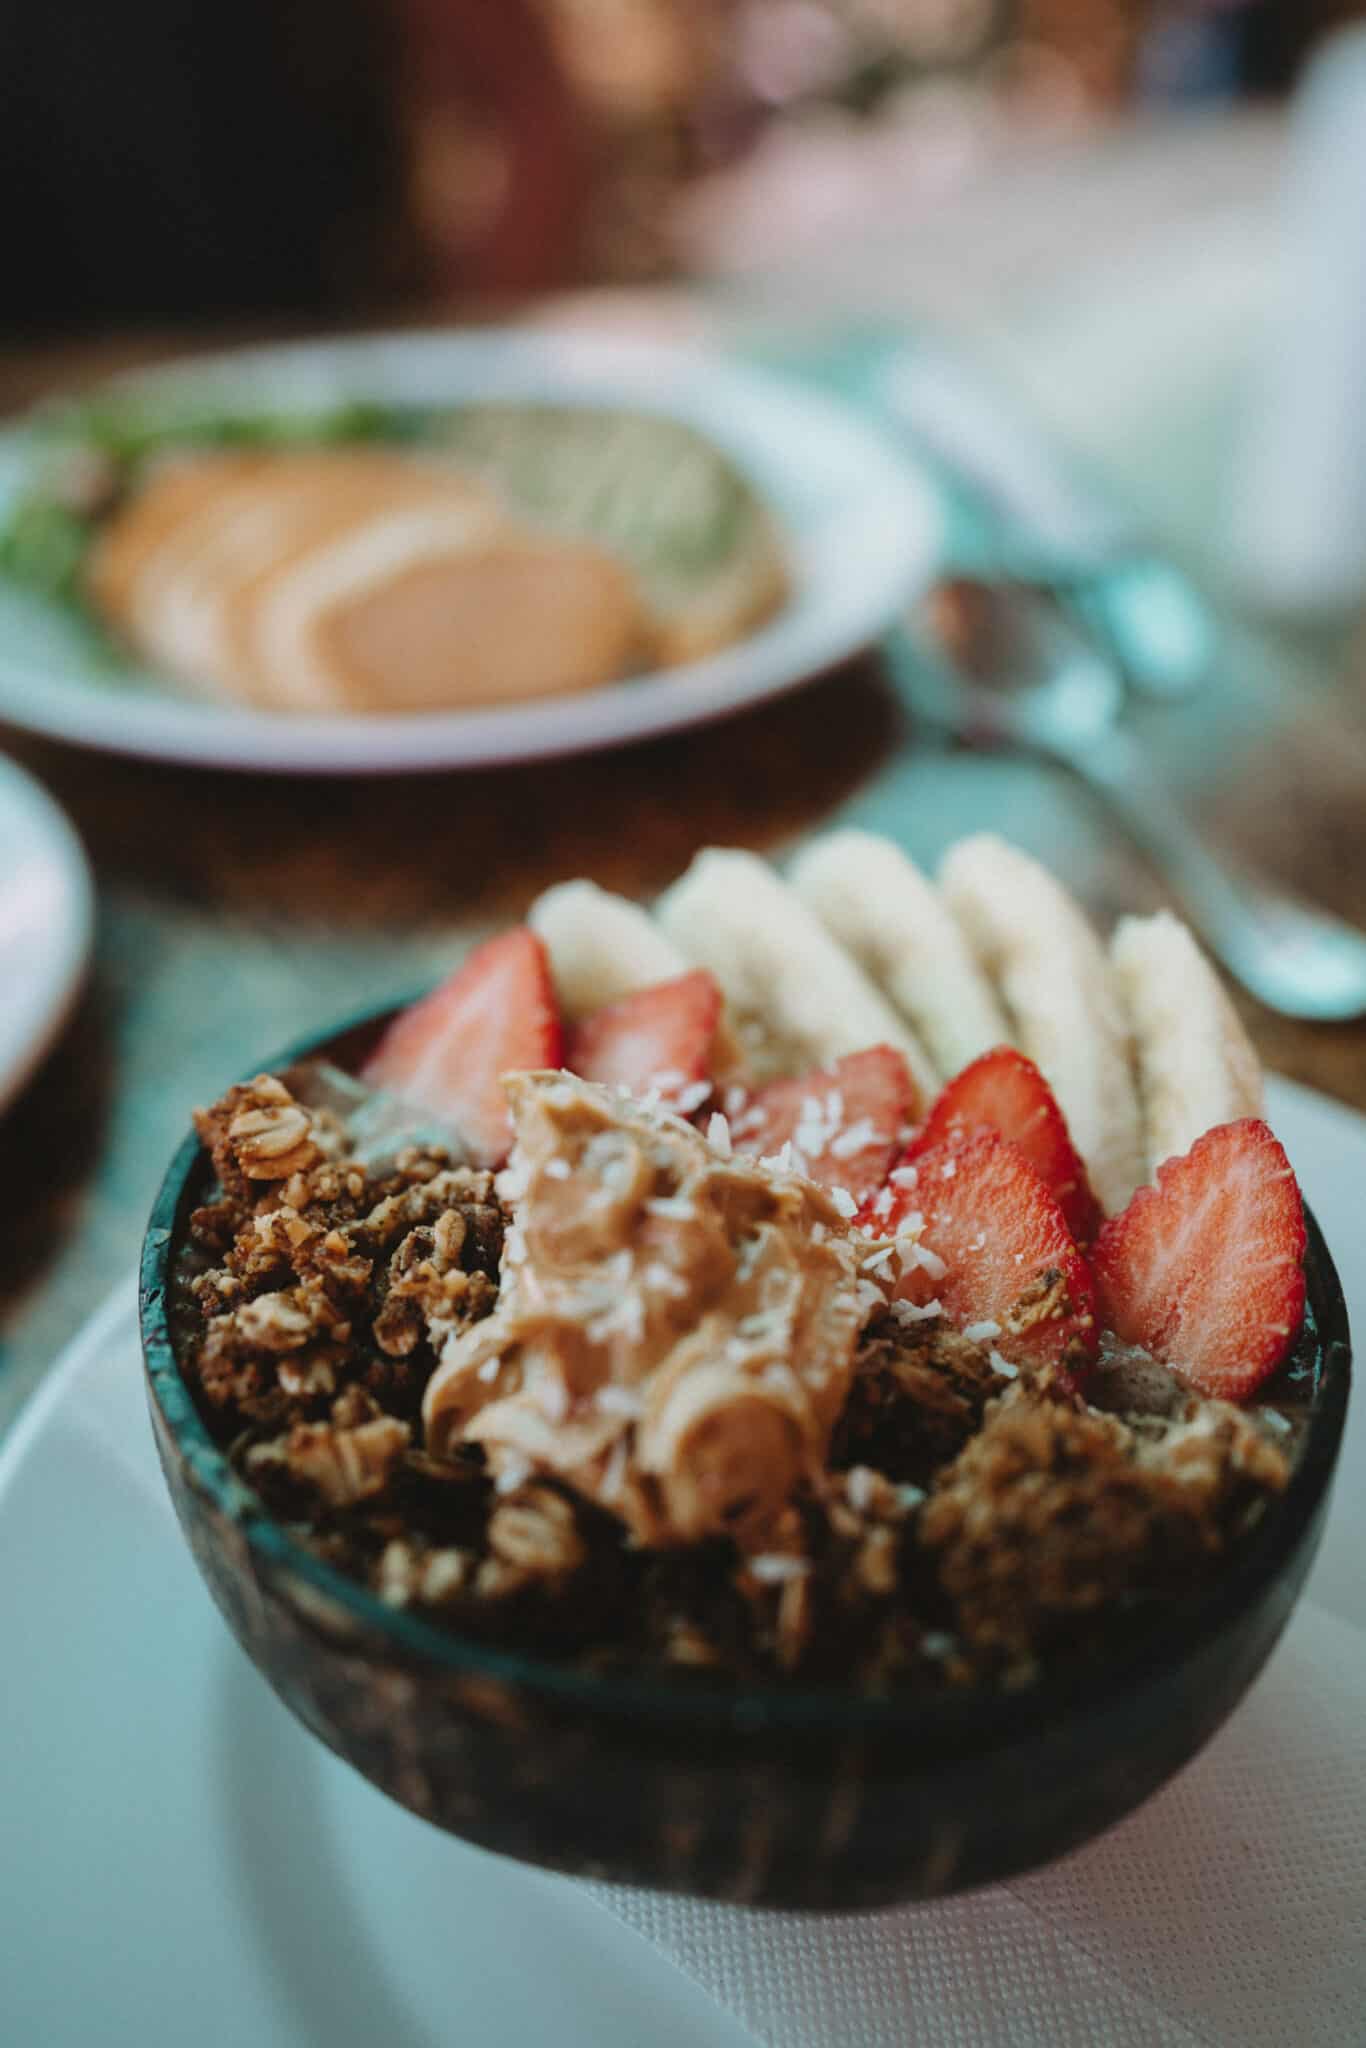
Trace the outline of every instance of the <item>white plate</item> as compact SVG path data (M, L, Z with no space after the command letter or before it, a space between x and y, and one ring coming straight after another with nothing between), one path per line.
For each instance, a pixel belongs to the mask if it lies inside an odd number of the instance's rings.
M0 757L0 1112L18 1092L59 1029L81 977L89 950L92 925L92 892L83 850L63 815L35 781L7 759Z
M55 609L0 583L0 718L58 737L121 752L213 765L310 772L415 770L513 761L602 747L702 722L778 694L870 644L928 582L934 566L939 524L930 490L866 423L805 386L684 348L582 333L496 331L383 336L246 351L116 380L118 389L253 411L324 407L352 399L437 405L490 396L613 404L657 411L692 424L730 454L767 500L785 532L794 592L779 615L733 647L704 660L584 694L503 708L401 717L286 717L189 701L150 676L102 670L78 629ZM24 428L0 436L0 519L23 481L30 447Z
M522 1868L441 1834L389 1802L303 1731L230 1640L180 1536L157 1465L140 1382L131 1280L85 1330L0 1449L0 2043L23 2048L437 2048L476 2041L486 2048L754 2048L754 2039L716 2000L744 1999L749 1979L732 1970L714 2000L689 1973L682 1942L677 1965L600 1904L589 1888ZM1350 1256L1366 1156L1366 1121L1304 1090L1277 1084L1270 1108L1330 1242ZM1366 1534L1366 1403L1354 1403L1342 1456L1343 1475L1310 1592L1320 1608L1360 1625L1360 1558ZM818 1970L820 1920L759 1920L756 1944L811 1935L793 1967ZM1359 1260L1343 1275L1355 1324L1366 1325L1366 1266ZM910 2039L883 2008L859 2040ZM986 1914L999 1891L934 1910ZM1074 2039L1097 2039L1080 2014ZM860 1971L877 1946L852 1950Z
M0 1642L6 1646L0 1696L0 2041L8 2048L395 2048L534 2048L754 2048L751 2038L579 1885L530 1870L449 1838L392 1804L304 1732L230 1640L176 1527L152 1445L138 1369L134 1290L130 1282L91 1323L0 1450Z

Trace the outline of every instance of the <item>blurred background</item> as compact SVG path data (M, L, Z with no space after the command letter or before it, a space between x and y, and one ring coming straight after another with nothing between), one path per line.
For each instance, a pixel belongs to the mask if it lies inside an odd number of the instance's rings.
M1213 121L1235 104L1286 94L1319 38L1361 10L1346 0L497 0L242 0L230 7L189 0L66 0L44 9L9 0L0 10L0 165L12 206L0 317L11 332L51 334L239 316L363 313L581 284L673 279L736 260L759 192L768 258L866 207L913 217L1003 165L1166 110Z

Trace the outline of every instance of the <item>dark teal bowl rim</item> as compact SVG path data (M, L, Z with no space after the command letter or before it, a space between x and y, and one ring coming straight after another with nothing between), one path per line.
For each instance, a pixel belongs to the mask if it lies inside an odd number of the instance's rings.
M908 1762L1016 1742L1024 1730L1069 1715L1098 1715L1132 1696L1136 1685L1174 1670L1209 1647L1261 1604L1299 1554L1330 1489L1343 1434L1351 1374L1350 1336L1343 1288L1316 1221L1306 1207L1309 1348L1303 1373L1311 1382L1309 1416L1290 1485L1208 1586L1137 1631L1133 1643L1095 1662L1054 1671L1018 1691L986 1688L932 1697L852 1694L829 1686L750 1688L599 1674L460 1635L389 1605L309 1552L272 1518L211 1437L176 1360L168 1314L169 1282L188 1216L208 1181L208 1159L192 1133L174 1154L153 1205L142 1248L138 1309L149 1391L194 1482L270 1570L285 1570L392 1647L394 1661L456 1677L493 1679L593 1713L750 1729L774 1726L840 1735L866 1729L905 1730ZM304 1057L365 1044L403 1005L397 1003L301 1042L250 1070L279 1072Z

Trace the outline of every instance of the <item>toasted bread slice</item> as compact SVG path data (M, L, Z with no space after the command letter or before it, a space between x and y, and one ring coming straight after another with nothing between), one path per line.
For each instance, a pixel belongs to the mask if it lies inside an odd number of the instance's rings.
M692 963L709 968L723 987L733 1021L759 1074L797 1073L881 1043L903 1052L918 1092L927 1100L937 1090L937 1073L918 1038L790 887L758 856L739 850L708 849L699 854L683 877L662 896L655 912L666 935Z
M1146 1172L1129 1028L1107 957L1080 906L1046 869L1018 849L987 833L957 841L944 859L939 878L943 894L1012 1021L1016 1043L1036 1063L1053 1089L1103 1208L1112 1213L1122 1208Z
M1117 985L1134 1036L1149 1178L1165 1160L1184 1153L1211 1127L1262 1114L1262 1066L1216 973L1186 926L1168 911L1147 918L1123 917L1112 936L1110 952Z
M146 564L134 588L128 625L131 636L144 652L178 677L239 695L253 696L253 678L243 645L242 618L252 616L256 595L285 575L297 561L366 518L406 506L479 504L492 514L492 498L476 483L389 449L277 452L238 480L233 480Z
M189 454L160 464L140 489L106 521L91 549L85 572L87 594L101 615L118 633L129 633L133 593L150 563L168 547L180 547L190 532L198 532L201 516L216 505L223 494L259 470L264 457L246 452Z
M301 559L259 592L243 618L242 656L259 700L277 709L406 712L492 704L591 688L615 679L628 667L641 630L635 591L627 571L600 551L512 529L484 496L392 512L355 524Z
M915 1030L945 1080L991 1047L1010 1041L1010 1025L961 931L936 888L894 842L860 830L848 829L819 836L804 849L791 868L790 879L797 893Z

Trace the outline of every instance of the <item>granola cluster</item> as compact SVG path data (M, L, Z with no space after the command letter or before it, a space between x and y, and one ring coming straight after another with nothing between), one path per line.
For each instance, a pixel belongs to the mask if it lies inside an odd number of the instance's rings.
M530 1294L515 1182L464 1166L434 1142L361 1161L337 1109L307 1106L282 1080L264 1076L229 1093L196 1120L219 1182L216 1198L193 1214L176 1290L179 1356L206 1418L245 1479L300 1540L394 1607L603 1670L657 1668L750 1680L785 1676L872 1688L1025 1682L1051 1659L1101 1647L1145 1609L1179 1596L1219 1561L1289 1477L1285 1439L1256 1414L1192 1396L1150 1362L1143 1381L1103 1363L1086 1402L1066 1385L1022 1377L997 1351L900 1302L863 1313L817 1465L803 1461L789 1493L758 1530L716 1522L687 1537L616 1508L602 1468L511 1458L499 1434L426 1433L423 1398L440 1371L457 1372L463 1401L485 1415L539 1387L546 1374L541 1296ZM628 1369L633 1334L620 1317L603 1321L596 1353L576 1353L575 1416L597 1402L608 1454L655 1391ZM564 1206L564 1228L599 1228L578 1197ZM654 1333L661 1357L673 1358L678 1335L663 1321ZM650 1183L659 1225L678 1225L669 1203ZM598 1131L576 1125L577 1140L607 1157ZM664 1228L650 1254L667 1279Z

